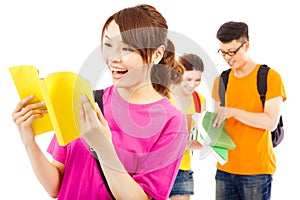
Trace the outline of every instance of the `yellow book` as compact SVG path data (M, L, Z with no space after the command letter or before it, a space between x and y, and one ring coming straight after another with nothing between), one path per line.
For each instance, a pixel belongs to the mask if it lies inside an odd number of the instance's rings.
M60 145L64 146L75 139L79 138L81 129L79 115L80 117L79 108L80 95L85 94L91 102L94 102L93 93L90 82L74 72L57 72L50 74L44 78L39 78L39 74L36 67L28 65L24 65L20 66L10 67L9 70L21 99L34 93L35 97L31 102L45 101L48 112L43 118L37 119L33 122L32 127L36 135L54 130Z

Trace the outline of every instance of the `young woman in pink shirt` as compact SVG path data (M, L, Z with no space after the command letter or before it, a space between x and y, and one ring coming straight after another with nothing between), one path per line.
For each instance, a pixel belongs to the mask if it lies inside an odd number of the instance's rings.
M137 6L124 9L110 16L103 27L102 36L102 53L107 66L111 73L113 85L105 89L103 93L103 102L104 114L97 107L96 112L85 96L81 96L80 109L80 118L82 129L80 138L73 141L66 146L59 146L55 135L49 146L48 151L53 157L53 161L49 162L35 141L35 135L31 127L32 122L36 119L42 117L48 111L41 109L45 106L44 102L28 104L33 96L22 99L18 104L13 113L13 118L18 128L23 143L35 173L39 180L50 196L60 199L75 200L111 199L98 170L96 162L88 147L92 147L96 152L111 191L116 199L139 199L167 199L176 176L186 144L188 134L185 116L168 101L170 84L180 82L183 69L176 63L174 51L168 50L167 31L168 27L164 18L155 8L149 5L137 5Z

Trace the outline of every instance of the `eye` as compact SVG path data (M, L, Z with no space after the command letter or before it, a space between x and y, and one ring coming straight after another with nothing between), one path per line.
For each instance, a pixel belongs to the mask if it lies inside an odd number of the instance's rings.
M123 46L122 51L133 52L135 50L132 48L128 47L124 47Z
M227 52L222 50L220 51L223 56L227 54Z
M107 47L111 47L113 45L109 44L111 43L105 42L102 44Z
M230 55L233 55L237 52L233 51L228 51L227 53Z

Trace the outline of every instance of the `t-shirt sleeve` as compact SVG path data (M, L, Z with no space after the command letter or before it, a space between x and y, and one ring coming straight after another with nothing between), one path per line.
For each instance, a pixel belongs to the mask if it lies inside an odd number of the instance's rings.
M65 164L67 152L67 147L65 146L61 146L59 145L55 134L54 135L49 146L47 150L47 152L51 154L53 158L54 159L60 162L61 163Z
M273 98L281 96L283 99L284 102L286 99L286 94L283 82L282 81L280 74L275 71L276 70L270 69L268 73L267 84L267 86L266 101Z
M217 102L221 102L219 95L219 84L220 76L217 76L214 81L212 93L212 98Z
M201 104L206 101L205 97L201 94L199 93L197 93L200 99Z

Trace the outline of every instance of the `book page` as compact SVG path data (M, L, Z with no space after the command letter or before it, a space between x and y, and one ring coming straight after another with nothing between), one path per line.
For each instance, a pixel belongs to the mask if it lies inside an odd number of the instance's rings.
M202 113L194 113L192 117L195 123L197 131L200 133L200 139L202 139L200 143L203 145L200 151L199 158L200 159L204 159L207 155L212 154L221 165L223 165L227 162L228 158L228 149L234 149L236 146L234 142L233 142L226 129L225 124L225 120L220 127L213 127L213 122L216 116L216 113L208 112L210 111L206 111Z
M93 92L90 83L79 75L72 72L57 72L47 76L46 78L40 79L40 83L42 91L50 117L53 126L58 140L58 143L62 146L64 146L75 139L80 137L81 126L80 125L80 121L79 104L81 95L85 94L94 106L94 101Z
M9 69L11 76L14 82L20 98L21 99L33 94L35 95L34 99L31 102L31 103L35 102L44 101L44 97L43 97L41 89L39 85L39 77L38 79L39 74L37 68L33 66L27 65L20 65L22 66L18 66L10 67ZM53 129L52 124L51 122L48 114L45 114L43 118L41 118L37 119L33 122L32 127L36 135L37 135L54 130Z
M42 118L34 120L32 126L36 135L54 130L59 144L63 147L75 139L79 138L81 129L80 122L79 104L81 95L86 95L94 107L94 101L93 92L89 81L77 74L72 72L56 72L51 74L44 78L38 78L38 71L36 67L27 65L20 66L12 67L9 69L20 97L21 99L34 93L35 97L31 102L45 101L46 106L48 113Z
M204 128L211 140L211 141L210 145L213 146L220 147L228 149L233 149L237 146L235 144L229 135L226 129L225 123L227 122L225 120L219 127L215 127L212 125L214 120L216 116L216 113L214 113L206 111L205 114L205 115L202 121L203 128Z

